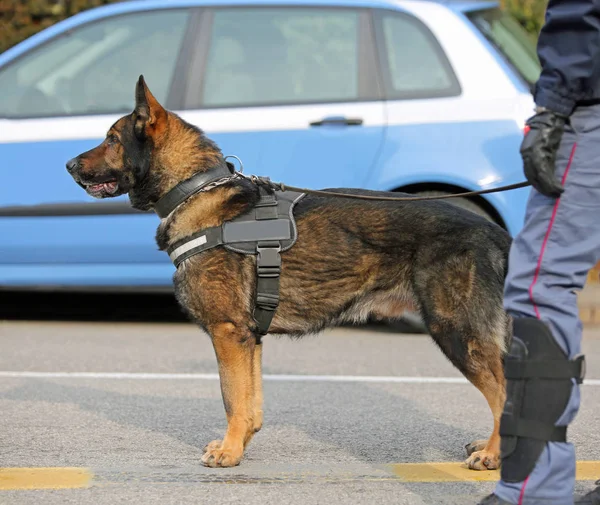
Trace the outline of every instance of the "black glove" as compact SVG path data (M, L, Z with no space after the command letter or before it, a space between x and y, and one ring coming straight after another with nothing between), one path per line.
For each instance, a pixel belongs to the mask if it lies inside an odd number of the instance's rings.
M526 133L521 145L520 151L524 164L524 174L533 187L543 194L550 197L558 197L563 193L564 189L562 185L555 177L555 167L556 153L560 143L567 118L548 110L544 110L537 113L525 123L530 128Z

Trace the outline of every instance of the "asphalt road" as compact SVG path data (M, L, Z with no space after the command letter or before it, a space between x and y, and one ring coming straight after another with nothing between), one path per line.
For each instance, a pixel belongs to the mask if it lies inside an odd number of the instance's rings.
M170 320L150 322L42 321L1 321L0 328L0 505L42 504L219 504L232 503L257 504L473 504L493 489L496 473L461 470L465 443L489 436L491 416L483 396L454 370L427 336L392 333L372 328L338 329L299 341L266 337L264 349L265 425L249 446L240 466L229 469L208 469L199 464L204 444L222 435L225 423L214 355L208 337L188 323ZM570 439L577 445L579 462L600 461L600 381L582 388L583 406L570 431ZM587 331L584 340L589 379L600 379L600 331ZM596 470L600 479L600 463L582 463L578 490L591 489ZM426 464L447 462L446 467Z

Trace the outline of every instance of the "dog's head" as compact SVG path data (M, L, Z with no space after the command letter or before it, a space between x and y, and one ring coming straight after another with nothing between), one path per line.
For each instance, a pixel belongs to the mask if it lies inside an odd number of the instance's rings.
M187 123L175 114L164 109L149 90L141 75L135 89L135 108L133 112L122 117L111 126L103 142L92 149L68 161L66 167L73 178L87 193L96 198L114 197L128 193L133 207L146 210L174 185L190 176L197 171L207 170L224 162L220 149L211 141L204 136L201 130Z

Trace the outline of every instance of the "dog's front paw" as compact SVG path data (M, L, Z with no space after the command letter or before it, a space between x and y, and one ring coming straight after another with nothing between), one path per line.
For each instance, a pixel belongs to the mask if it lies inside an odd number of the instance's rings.
M216 440L206 445L205 452L201 459L202 463L206 466L213 467L230 467L237 466L241 461L243 454L243 448L237 449L224 446L220 440Z
M487 451L482 450L473 452L465 462L469 469L476 470L494 470L499 468L500 459L499 454Z

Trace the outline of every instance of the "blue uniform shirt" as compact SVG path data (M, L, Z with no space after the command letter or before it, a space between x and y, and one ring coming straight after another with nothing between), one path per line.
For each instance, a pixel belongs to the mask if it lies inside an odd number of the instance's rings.
M600 0L548 0L545 23L540 32L537 49L542 71L535 90L535 101L538 106L542 106L564 115L570 115L577 102L584 100L600 99Z

